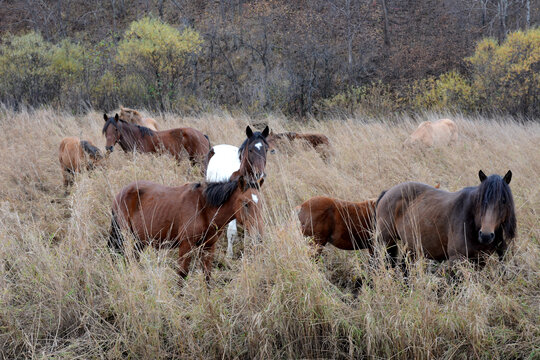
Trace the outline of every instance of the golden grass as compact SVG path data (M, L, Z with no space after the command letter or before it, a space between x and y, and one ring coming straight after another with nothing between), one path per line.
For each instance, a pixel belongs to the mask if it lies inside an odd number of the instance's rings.
M133 179L145 179L171 185L201 180L201 173L185 161L177 165L171 157L125 154L117 149L100 169L79 175L69 195L65 196L57 157L58 145L63 136L80 136L103 148L102 115L95 112L79 117L50 110L14 113L0 110L0 145L0 357L71 358L332 358L540 358L540 219L540 124L532 123L521 124L510 118L489 119L427 114L415 121L405 118L382 121L375 119L330 120L325 122L291 123L277 116L265 119L274 130L321 131L331 139L336 155L326 164L316 153L295 144L292 157L285 154L269 155L264 193L266 231L262 244L247 247L241 257L242 243L236 246L237 257L231 261L224 258L225 240L220 241L210 290L196 261L184 287L177 286L176 251L145 250L139 261L113 261L106 246L110 222L110 205L114 194ZM482 272L462 263L463 282L451 285L434 265L422 260L412 265L408 286L400 275L369 259L364 252L342 252L329 246L319 261L310 259L311 250L299 232L290 210L313 195L326 195L354 201L377 197L381 191L403 181L416 180L454 191L476 183L479 168L490 174L513 170L512 184L518 219L518 235L503 269L494 256ZM241 144L249 117L223 114L181 118L173 114L153 115L162 129L191 125L209 135L212 144ZM402 147L403 142L419 121L441 117L454 117L460 129L461 139L452 147L427 149ZM359 289L354 289L357 278L370 279Z

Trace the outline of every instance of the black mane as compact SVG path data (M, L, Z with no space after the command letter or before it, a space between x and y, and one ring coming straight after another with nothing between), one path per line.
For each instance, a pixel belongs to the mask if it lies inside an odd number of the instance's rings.
M502 225L503 228L508 237L513 238L515 237L516 227L515 207L511 190L509 186L500 175L491 175L482 182L479 186L477 205L483 214L490 206L494 206L501 213L505 212L508 214L506 220Z
M204 194L208 203L213 206L218 207L222 205L228 201L234 192L238 187L239 183L237 179L224 182L212 182L206 184L206 189L204 190ZM249 188L259 188L258 184L254 182L250 182L246 184Z
M83 140L80 141L82 147L85 152L95 158L97 157L101 157L102 155L99 149L91 144L87 141Z
M140 133L143 138L146 135L152 136L156 133L154 131L146 127L140 125L134 124L129 123L121 119L118 120L118 122L113 118L115 117L110 117L105 124L102 130L103 135L106 131L110 124L111 124L117 128L118 128L117 123L120 122L126 125L136 126Z
M266 139L262 134L260 131L257 131L252 134L254 135L249 138L246 138L239 148L238 153L239 158L241 158L241 156L245 148L248 144L250 142L254 142L259 140L263 142L264 144L268 146L268 143Z

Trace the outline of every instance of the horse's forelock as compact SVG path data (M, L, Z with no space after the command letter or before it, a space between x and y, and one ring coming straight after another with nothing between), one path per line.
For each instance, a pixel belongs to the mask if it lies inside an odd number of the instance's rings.
M250 138L246 138L242 144L240 146L238 152L238 157L241 159L242 154L244 150L248 145L249 144L254 142L261 141L266 145L268 146L268 144L267 140L264 136L263 137L261 132L258 131L253 133L254 134Z
M112 122L113 126L117 127L116 122L113 117L109 117L109 118L105 124L102 130L102 134L106 134L105 133L107 129ZM120 121L122 121L121 119Z
M502 225L507 237L514 239L517 225L516 224L515 207L511 190L508 184L504 181L502 177L498 175L491 175L479 185L479 204L482 214L486 212L488 208L493 206L502 213L505 212L507 216Z

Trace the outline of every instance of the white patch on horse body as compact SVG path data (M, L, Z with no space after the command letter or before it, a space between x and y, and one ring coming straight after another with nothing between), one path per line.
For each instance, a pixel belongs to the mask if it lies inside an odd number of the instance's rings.
M262 145L262 144L263 143L259 142L254 145L259 151L261 149Z
M225 144L213 146L214 154L208 164L206 177L206 181L211 182L224 181L228 181L231 175L240 168L240 160L238 156L238 147Z
M257 196L258 195L252 194L252 198L255 203L257 204L259 200Z

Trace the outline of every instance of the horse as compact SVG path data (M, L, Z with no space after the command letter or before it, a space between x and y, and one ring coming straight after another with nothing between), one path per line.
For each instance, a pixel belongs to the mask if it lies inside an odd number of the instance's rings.
M359 202L351 202L322 196L318 196L310 199L301 204L298 208L297 215L301 225L301 230L304 236L313 238L312 245L316 248L318 256L328 242L339 249L348 250L369 249L370 253L373 251L372 235L375 229L375 199Z
M317 151L321 156L324 159L328 158L331 154L331 149L330 142L327 136L322 134L314 133L308 133L304 134L293 132L275 133L271 132L268 141L270 148L271 152L273 153L285 143L288 142L299 141L303 142Z
M413 255L420 254L425 257L437 261L450 260L450 264L461 258L468 259L483 267L486 254L497 253L501 261L508 244L516 236L516 221L515 208L511 190L509 186L513 174L509 170L504 177L497 175L486 176L481 169L479 175L480 182L479 186L467 187L455 193L437 189L425 184L414 182L407 182L399 184L382 193L377 201L376 212L377 239L386 246L394 267L397 262L398 250L397 245L401 242L406 245L407 252Z
M191 183L176 187L166 186L147 181L134 182L126 186L117 194L112 206L112 216L111 229L108 245L111 249L123 253L123 238L120 230L130 230L137 239L137 248L141 249L151 244L157 248L167 246L179 248L179 275L185 279L188 274L193 251L198 247L202 248L203 269L206 281L209 282L216 242L226 225L233 219L246 228L249 234L259 236L263 234L262 210L259 190L264 180L252 183L242 176L237 179L229 181L203 184Z
M61 140L59 148L59 161L62 172L64 184L64 188L73 184L74 174L84 169L90 170L103 159L103 156L99 149L93 145L89 140L81 140L77 137L67 137Z
M119 118L124 121L130 123L146 127L154 131L158 131L158 126L156 120L152 118L143 118L141 114L136 110L128 108L120 107L120 113Z
M434 122L428 121L422 122L418 127L405 142L404 145L421 144L429 147L436 146L443 146L457 141L458 137L458 128L454 121L447 119L441 119Z
M266 157L269 146L267 140L270 131L267 125L262 132L254 132L248 125L246 128L246 138L239 148L231 145L223 144L214 146L207 155L206 182L225 181L232 180L237 178L243 176L250 181L258 181L265 176ZM227 232L228 245L227 250L227 255L230 259L233 255L233 244L237 236L237 225L234 219L229 225Z
M114 146L117 142L125 152L130 152L136 150L145 153L154 153L165 152L169 153L175 157L177 161L181 160L182 149L186 151L192 164L202 163L210 147L208 137L196 129L190 128L179 128L162 131L154 131L145 127L128 123L120 119L117 113L114 118L104 114L105 124L102 131L106 138L106 149L108 153L113 152Z

